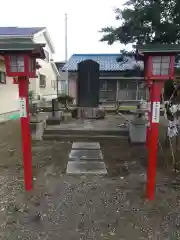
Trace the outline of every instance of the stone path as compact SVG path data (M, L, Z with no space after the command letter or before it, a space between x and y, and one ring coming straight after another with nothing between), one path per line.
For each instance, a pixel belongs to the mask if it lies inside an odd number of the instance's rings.
M107 174L107 170L104 162L102 152L100 148L100 144L97 142L73 142L71 151L69 155L69 160L67 166L66 173L69 174Z

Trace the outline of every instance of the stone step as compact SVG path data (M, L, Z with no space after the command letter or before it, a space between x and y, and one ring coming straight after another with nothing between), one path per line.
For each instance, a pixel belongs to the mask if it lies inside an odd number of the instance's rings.
M69 161L83 161L81 160L85 161L85 160L89 162L90 161L99 161L97 160L101 161L103 160L103 156L101 150L99 149L93 149L89 150L85 149L78 150L80 149L72 149L69 155Z
M51 127L47 127L45 130L44 134L47 135L83 135L88 136L105 135L113 135L120 136L128 136L129 134L129 132L127 128L115 129L108 130L106 129L99 130L85 129L60 129Z
M102 162L96 161L98 162L93 161L89 162L85 161L69 161L67 165L66 173L69 174L77 174L81 175L82 174L92 174L96 175L107 174L107 170L104 162Z
M56 134L44 134L43 139L44 140L64 141L90 141L88 142L94 141L98 141L105 140L123 142L128 141L128 137L126 136L108 135L96 135L92 136L88 135L74 135L68 134L70 135L65 134L60 135Z
M72 147L72 149L77 149L82 150L80 149L86 150L90 150L99 149L100 151L100 146L99 142L73 142Z
M52 118L48 119L46 121L47 126L48 125L60 125L60 124L62 121L62 119Z

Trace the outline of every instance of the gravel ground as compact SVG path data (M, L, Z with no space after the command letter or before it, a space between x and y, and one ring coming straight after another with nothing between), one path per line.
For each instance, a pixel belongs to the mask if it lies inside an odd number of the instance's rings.
M147 164L146 157L146 151L140 146L129 146L125 139L118 143L101 142L101 146L103 151L105 161L108 168L108 176L66 176L65 171L68 158L68 153L71 148L71 142L41 142L33 143L33 160L34 190L30 193L25 193L23 187L23 170L21 162L21 155L20 132L19 122L15 121L0 125L0 199L1 203L0 208L0 239L6 239L10 240L19 239L27 240L31 239L54 240L99 240L103 239L116 240L152 239L153 240L180 239L180 194L179 190L180 178L162 168L163 164L158 164L156 199L151 202L146 201L144 195L145 190L146 172L145 168ZM159 158L163 161L164 158L160 155Z

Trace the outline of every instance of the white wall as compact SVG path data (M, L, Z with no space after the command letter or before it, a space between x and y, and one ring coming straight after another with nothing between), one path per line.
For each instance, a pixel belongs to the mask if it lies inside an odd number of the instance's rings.
M37 43L42 43L46 44L45 48L44 48L49 54L49 61L47 60L37 59L37 61L41 67L38 71L37 69L37 75L38 77L35 79L30 79L30 89L34 91L36 95L39 95L43 97L48 96L53 96L57 95L57 88L54 89L52 82L52 81L56 81L57 76L52 67L51 62L50 64L50 59L52 59L52 53L50 48L45 38L43 33L39 34L41 35L37 35L34 37L34 41ZM39 75L42 74L46 76L46 87L44 88L40 88L39 86ZM56 88L56 83L55 86Z
M38 70L39 75L40 74L42 74L46 76L46 87L44 88L40 88L40 93L42 96L47 95L52 95L56 94L57 90L56 86L56 79L57 77L52 68L51 63L45 62L47 61L39 60L38 59L39 64L43 67ZM53 85L52 82L53 81L55 82ZM55 83L55 88L54 90L54 85Z
M13 83L13 79L7 77L6 80L6 84L1 84L0 82L0 114L4 114L10 112L16 111L19 110L19 100L18 85L14 84ZM1 71L5 71L5 68L4 61L0 60L0 69Z
M68 95L68 72L62 72L61 70L60 75L60 79L58 83L58 91L59 93L63 93L63 87L64 81L66 81L67 93Z

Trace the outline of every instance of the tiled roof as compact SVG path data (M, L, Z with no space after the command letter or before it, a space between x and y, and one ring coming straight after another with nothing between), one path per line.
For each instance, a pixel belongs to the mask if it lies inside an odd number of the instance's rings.
M61 71L65 64L65 62L55 62L56 66L59 71Z
M100 71L120 71L133 70L138 64L140 67L144 67L143 66L142 62L138 62L134 59L136 58L128 57L123 61L117 62L117 60L120 56L120 53L116 53L118 54L73 54L66 64L65 65L62 70L75 71L77 71L77 67L79 62L89 59L91 59L99 63L100 67Z
M21 27L23 28L19 27L0 27L0 36L32 36L36 33L44 29L44 27L25 27L27 28Z

